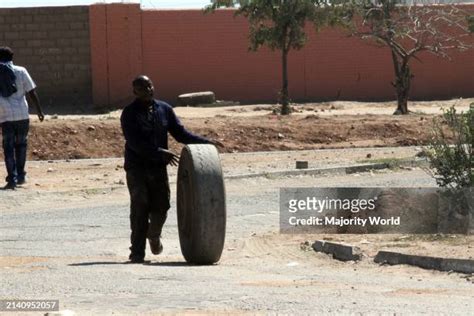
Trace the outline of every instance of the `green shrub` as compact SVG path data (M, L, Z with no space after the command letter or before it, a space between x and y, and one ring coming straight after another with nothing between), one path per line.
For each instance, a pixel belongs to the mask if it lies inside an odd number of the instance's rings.
M433 138L428 153L428 157L433 174L439 186L457 189L471 187L474 183L474 174L473 170L474 164L473 150L474 132L474 103L472 103L469 110L458 114L453 106L448 109L443 111L442 117L434 120Z

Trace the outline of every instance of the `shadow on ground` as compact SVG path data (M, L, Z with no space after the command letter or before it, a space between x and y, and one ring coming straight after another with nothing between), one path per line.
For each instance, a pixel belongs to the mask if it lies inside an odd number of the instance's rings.
M95 262L85 262L68 264L68 266L85 266L106 265L113 265L132 264L131 262L127 261L121 261L117 262L109 261L97 261ZM185 262L152 262L148 260L147 260L143 263L137 263L139 264L151 266L162 266L173 267L192 266L198 266Z

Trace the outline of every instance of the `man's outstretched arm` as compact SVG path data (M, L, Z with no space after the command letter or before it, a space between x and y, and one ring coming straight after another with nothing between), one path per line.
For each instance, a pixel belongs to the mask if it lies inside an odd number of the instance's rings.
M222 143L199 136L192 133L187 130L180 121L176 115L172 108L170 108L168 116L169 130L171 134L175 139L177 141L184 144L211 144L223 147Z

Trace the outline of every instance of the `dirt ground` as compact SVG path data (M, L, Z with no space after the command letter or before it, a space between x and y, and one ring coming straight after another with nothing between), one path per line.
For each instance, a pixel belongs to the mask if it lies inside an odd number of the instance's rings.
M434 185L432 180L420 170L381 170L373 173L285 177L270 179L265 177L226 180L228 208L225 248L219 264L208 266L192 266L185 263L180 251L176 213L176 199L172 198L172 209L163 233L164 252L159 256L147 255L148 263L141 265L126 265L129 243L128 192L124 186L113 190L95 190L82 199L76 192L63 192L62 196L52 193L37 193L31 188L0 192L0 197L18 206L14 209L2 213L3 240L0 255L0 277L5 285L0 290L1 297L36 298L40 292L45 297L59 300L62 310L72 310L78 315L205 315L253 315L257 314L320 315L433 315L469 315L474 308L472 275L427 270L405 265L390 266L373 263L373 257L378 250L399 251L405 253L468 259L473 259L473 236L429 235L342 235L320 234L289 235L279 233L278 191L280 187L333 186L375 186L379 185L406 186ZM360 262L340 262L325 254L315 252L309 247L313 242L321 239L343 242L360 247L364 255ZM85 178L101 166L93 167L91 171L82 173ZM176 196L175 185L172 185L172 197ZM41 203L41 207L35 207L34 202Z
M176 222L176 168L170 168L173 207L164 234L165 253L145 265L126 266L129 237L129 196L125 183L122 158L123 140L119 124L120 110L104 115L47 116L46 122L39 123L33 115L29 145L29 159L28 166L28 182L14 191L0 191L3 242L0 255L1 278L5 281L3 297L35 297L39 292L61 301L61 309L72 309L80 315L107 314L139 315L183 312L253 314L259 312L294 314L314 314L316 309L323 314L418 314L433 313L465 315L472 307L473 276L425 270L408 266L386 266L375 264L373 258L378 250L398 251L411 254L470 259L474 257L473 236L447 235L285 235L278 232L278 192L281 187L383 186L404 187L435 186L434 180L420 167L386 169L354 174L331 174L227 179L228 229L223 257L219 265L202 268L185 265L180 252ZM437 102L419 102L411 105L412 115L393 116L394 103L369 103L339 102L297 105L293 116L283 117L271 114L276 105L261 105L220 108L177 108L176 112L191 131L223 141L221 160L225 176L294 169L296 160L308 160L311 169L392 160L416 159L422 147L405 145L424 145L429 139L432 119L440 113L440 108L455 104L458 110L467 110L472 99ZM319 239L348 243L360 247L364 254L363 261L343 263L311 250L311 243ZM71 158L108 158L112 159L75 160ZM4 176L4 165L0 162L0 178ZM287 151L294 149L323 149L327 150ZM51 242L59 237L64 241L60 244ZM170 146L178 152L179 146L173 142Z
M445 101L415 102L410 104L412 114L405 116L395 116L391 115L396 106L394 102L377 103L343 102L311 103L294 105L294 113L290 116L282 116L272 113L278 105L255 105L214 108L176 108L176 112L187 128L196 133L221 141L225 146L220 152L241 152L337 148L423 145L427 144L431 136L432 119L441 113L441 109L454 105L460 111L467 110L474 99L460 99ZM29 160L39 160L122 157L124 143L119 120L121 110L102 115L72 115L60 116L50 113L42 124L32 115L29 145ZM178 152L181 146L171 139L170 148Z

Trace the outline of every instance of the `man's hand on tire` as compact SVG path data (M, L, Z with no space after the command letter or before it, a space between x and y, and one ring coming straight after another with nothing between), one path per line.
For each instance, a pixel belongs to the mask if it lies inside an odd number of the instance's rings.
M179 162L179 156L172 152L168 150L164 149L160 149L160 151L163 157L163 159L167 165L169 164L172 166L177 166Z

